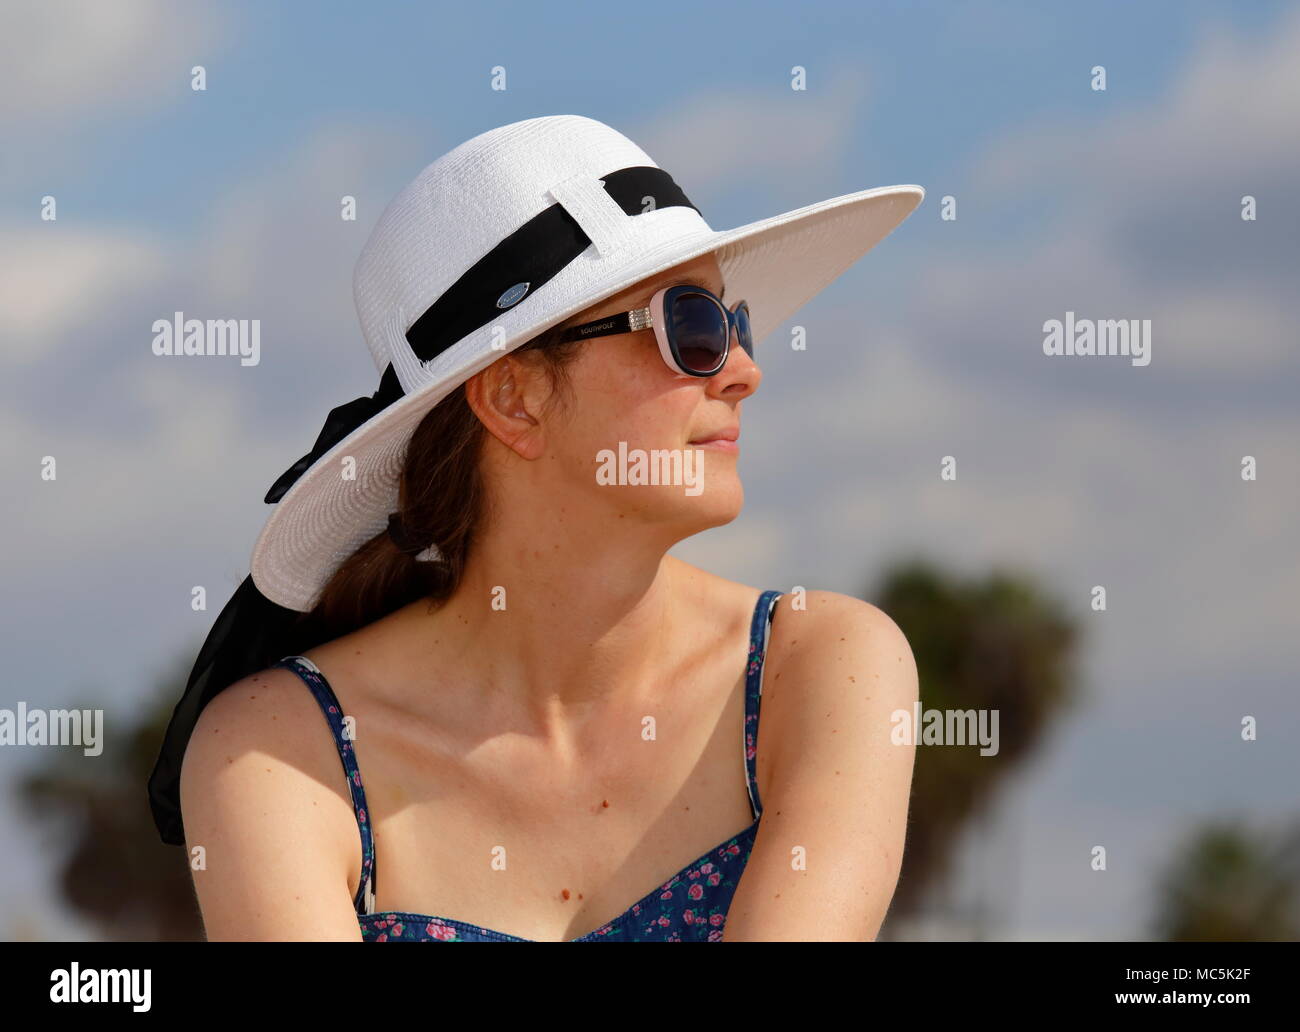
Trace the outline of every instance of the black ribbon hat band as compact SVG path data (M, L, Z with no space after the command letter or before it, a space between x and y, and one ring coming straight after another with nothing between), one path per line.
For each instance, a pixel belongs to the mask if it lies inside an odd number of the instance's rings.
M593 242L573 216L558 202L541 212L497 244L454 283L413 324L405 335L417 357L427 362L463 338L500 316L502 291L515 284L528 283L526 294L520 294L514 303L537 290L576 258ZM666 171L651 166L634 166L602 176L604 189L628 216L643 214L646 197L653 198L655 209L683 206L697 210Z
M284 658L317 646L332 636L303 613L283 607L265 598L248 575L217 618L198 655L183 694L173 712L158 759L148 785L151 810L163 843L185 845L179 796L180 770L188 741L204 706L231 684ZM405 336L417 358L427 362L542 287L593 243L565 207L556 202L498 243L445 291L411 326ZM384 370L377 391L331 409L313 447L276 479L264 498L267 503L276 503L313 464L352 432L405 395L391 362ZM665 170L649 166L632 166L602 176L604 188L628 216L643 214L647 197L655 209L682 205L697 210Z

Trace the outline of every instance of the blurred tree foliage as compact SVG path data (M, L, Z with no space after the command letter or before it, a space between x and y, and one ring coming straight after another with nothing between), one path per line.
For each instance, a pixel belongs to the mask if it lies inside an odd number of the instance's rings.
M1155 939L1181 941L1300 941L1300 824L1293 823L1278 830L1252 833L1239 818L1225 818L1207 822L1192 832L1159 879L1152 933Z
M916 660L923 710L998 710L999 751L982 757L978 746L917 746L908 832L899 884L880 938L889 938L888 925L920 911L928 893L947 876L960 833L971 816L981 811L1009 775L1038 748L1076 700L1073 664L1078 632L1057 604L1047 599L1029 577L996 570L978 578L963 580L922 559L908 559L890 568L865 598L887 613L906 635Z
M156 762L167 723L188 678L197 647L163 681L152 700L142 705L137 723L125 727L119 722L131 715L124 709L105 713L103 751L97 758L72 749L47 749L45 766L22 780L18 794L29 815L53 826L61 848L58 884L67 903L99 928L104 938L119 941L189 941L203 939L201 917L193 891L185 848L161 843L148 803L146 784Z

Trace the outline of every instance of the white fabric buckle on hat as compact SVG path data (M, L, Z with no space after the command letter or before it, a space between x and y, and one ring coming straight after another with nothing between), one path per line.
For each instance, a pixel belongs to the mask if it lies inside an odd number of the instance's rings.
M634 236L631 226L635 217L627 215L606 190L602 181L587 173L580 173L552 186L548 191L580 225L601 258L612 259L628 246Z

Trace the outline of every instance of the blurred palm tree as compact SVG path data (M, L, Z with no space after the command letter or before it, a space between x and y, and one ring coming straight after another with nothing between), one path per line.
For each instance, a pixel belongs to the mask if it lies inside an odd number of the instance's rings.
M999 745L997 754L982 756L978 745L917 748L907 835L898 887L879 938L890 939L892 928L917 914L947 880L960 834L972 817L984 811L1008 775L1030 756L1077 698L1073 661L1079 633L1055 602L1048 600L1028 576L996 570L982 577L965 580L951 576L923 559L908 559L891 567L867 598L888 614L905 634L917 662L922 708L941 710L997 710Z
M1294 823L1274 833L1251 833L1238 818L1211 821L1193 831L1159 879L1156 909L1151 925L1155 939L1174 941L1295 941L1300 939L1300 824Z
M190 941L203 939L202 925L184 848L161 843L150 811L145 786L156 761L166 727L189 674L197 648L160 684L156 697L143 708L139 724L123 728L113 720L105 720L103 749L98 757L86 757L77 749L47 749L45 767L22 779L18 789L19 800L33 818L52 823L62 848L58 883L65 900L100 929L103 938L116 941Z

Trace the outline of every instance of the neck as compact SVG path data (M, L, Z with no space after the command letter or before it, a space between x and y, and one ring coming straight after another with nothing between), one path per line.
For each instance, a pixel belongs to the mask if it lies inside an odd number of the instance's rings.
M690 568L666 554L667 544L636 550L626 539L585 529L579 534L557 520L552 532L539 539L536 519L502 520L476 544L456 593L430 619L423 605L412 607L416 638L439 638L439 652L453 663L460 679L473 684L484 711L513 718L505 722L541 738L559 741L570 737L572 728L609 711L611 703L663 695L665 659L675 654L674 586L690 576Z

